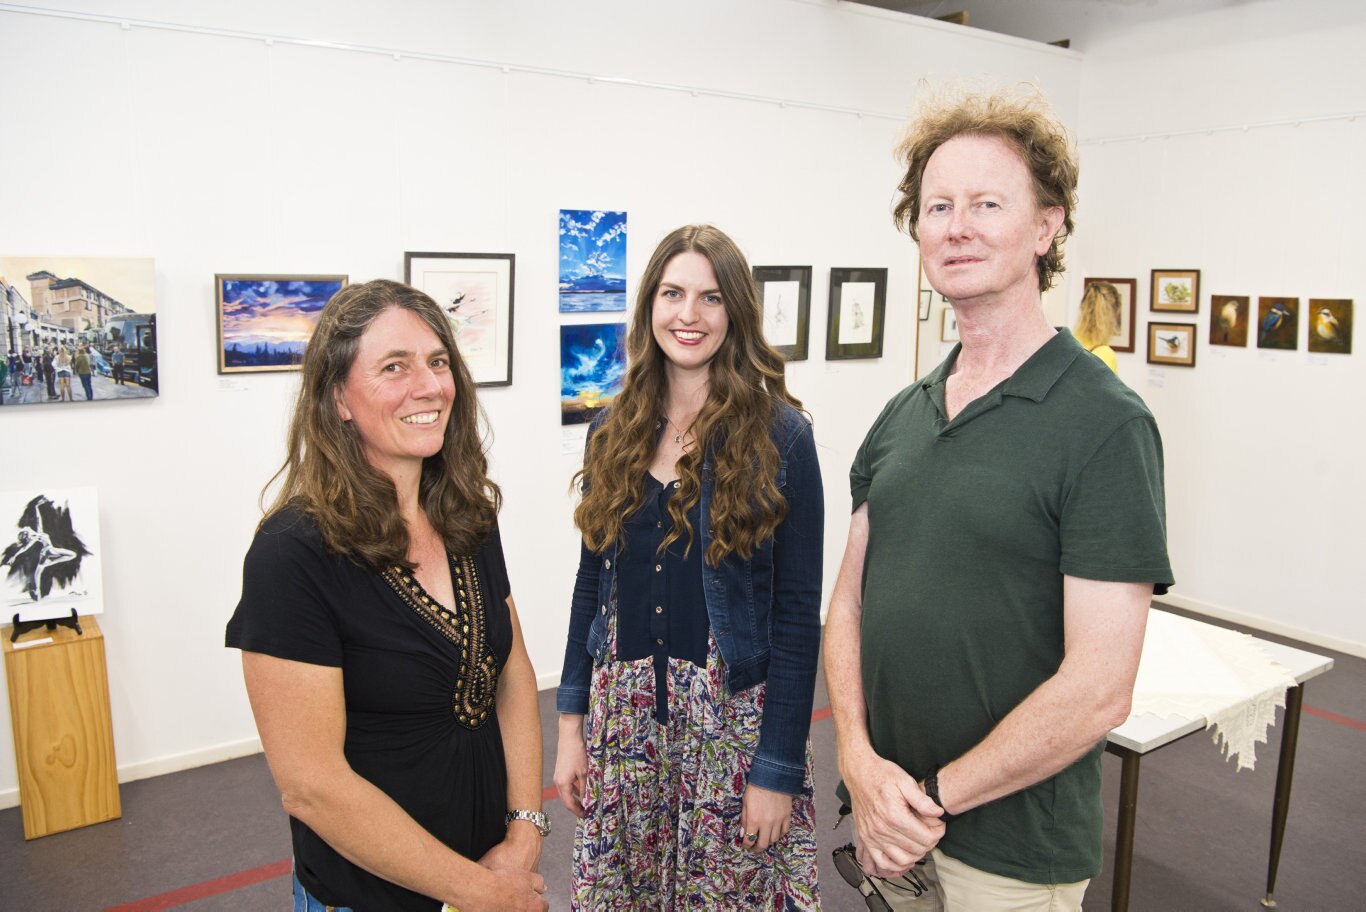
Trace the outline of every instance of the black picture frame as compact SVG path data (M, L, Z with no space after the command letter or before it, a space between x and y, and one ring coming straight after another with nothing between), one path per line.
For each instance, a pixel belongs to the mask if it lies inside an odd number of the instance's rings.
M826 356L827 360L873 359L882 357L888 274L887 268L859 267L833 267L830 272ZM866 314L863 305L868 302L848 297L854 290L845 286L871 284L871 314ZM849 336L868 336L867 341L851 341ZM854 320L867 320L867 324L849 325L850 317ZM845 341L841 342L841 328L848 330L843 334ZM861 288L857 290L861 295L865 290Z
M753 266L752 273L758 292L762 315L764 333L770 344L789 361L803 361L808 359L812 266ZM773 282L797 282L798 286L795 314L781 310L781 301L774 302L775 306L772 310L766 296L766 285ZM795 318L795 337L793 342L788 343L777 341L789 337L781 331L791 329L790 321ZM774 326L778 319L787 326Z
M460 353L478 387L503 387L512 385L513 347L513 309L515 301L515 255L510 253L404 252L404 281L432 297L450 319ZM457 309L475 303L475 311L461 314Z

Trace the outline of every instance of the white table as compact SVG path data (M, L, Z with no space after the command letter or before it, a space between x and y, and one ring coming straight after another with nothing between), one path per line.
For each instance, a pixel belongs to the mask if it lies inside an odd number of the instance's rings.
M1139 769L1142 756L1206 728L1209 720L1143 715L1130 715L1124 724L1109 733L1105 750L1120 757L1122 762L1121 791L1117 830L1115 869L1112 891L1112 909L1116 912L1127 912L1131 876ZM1254 641L1293 676L1296 684L1287 691L1273 812L1266 895L1261 904L1275 909L1274 890L1289 803L1303 694L1303 683L1333 668L1331 658L1254 637ZM1161 649L1162 643L1147 640L1143 649ZM1249 701L1257 695L1248 694Z

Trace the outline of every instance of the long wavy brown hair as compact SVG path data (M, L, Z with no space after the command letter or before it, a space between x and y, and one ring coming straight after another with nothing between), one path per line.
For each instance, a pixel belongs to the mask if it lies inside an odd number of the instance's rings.
M283 483L265 518L289 507L302 511L314 521L328 550L348 557L379 572L395 566L411 569L408 528L399 513L396 488L390 478L370 465L354 423L341 420L335 394L345 382L358 353L361 338L377 317L390 308L403 308L417 315L433 330L448 352L456 387L442 450L424 460L419 487L419 503L451 554L474 555L492 529L502 498L498 487L487 477L483 414L474 394L474 382L458 351L451 325L436 303L423 292L394 281L376 280L342 289L326 304L304 355L301 384L288 433L286 460L263 490L261 497L283 476Z
M673 525L660 550L685 535L690 550L695 535L686 513L700 501L702 458L711 452L715 483L709 518L711 542L703 558L713 567L732 552L748 559L762 542L771 537L787 513L787 501L776 483L781 460L770 431L779 402L800 409L802 404L786 390L783 357L764 340L757 290L744 255L726 234L710 225L692 225L673 230L656 248L640 281L628 337L629 366L624 385L595 432L583 467L574 477L583 494L573 516L588 548L599 553L622 538L625 519L645 505L644 477L656 453L667 392L666 357L654 337L651 318L655 297L667 264L677 255L691 250L706 257L714 269L728 320L728 332L710 364L707 399L691 427L694 444L678 462L680 485L668 508Z

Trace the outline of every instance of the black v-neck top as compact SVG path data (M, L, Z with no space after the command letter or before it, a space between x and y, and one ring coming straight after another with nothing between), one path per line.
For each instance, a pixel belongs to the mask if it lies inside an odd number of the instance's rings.
M512 628L506 600L510 590L497 527L475 556L449 558L456 605L442 606L430 598L410 573L396 569L380 574L326 551L311 519L288 509L269 518L259 530L244 561L242 597L227 627L227 646L294 661L342 668L346 717L344 755L354 771L381 789L431 834L462 855L476 860L505 836L506 770L495 705L497 679L512 646ZM303 886L323 903L356 909L434 912L439 903L377 877L346 860L300 821L290 818L296 871Z

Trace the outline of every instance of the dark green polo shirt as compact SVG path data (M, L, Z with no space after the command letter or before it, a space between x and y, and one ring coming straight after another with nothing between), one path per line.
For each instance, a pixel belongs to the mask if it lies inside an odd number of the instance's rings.
M873 747L918 778L958 757L983 740L1000 720L1058 669L1063 656L1063 577L1154 583L1160 593L1173 581L1166 552L1162 452L1155 421L1143 401L1062 330L1006 380L946 421L943 390L959 349L933 372L891 399L868 434L850 470L853 506L867 502L870 533L864 573L861 665ZM940 849L980 870L1034 883L1069 883L1094 877L1101 863L1100 745L1055 777L971 811L950 823Z

